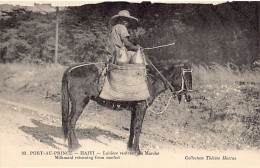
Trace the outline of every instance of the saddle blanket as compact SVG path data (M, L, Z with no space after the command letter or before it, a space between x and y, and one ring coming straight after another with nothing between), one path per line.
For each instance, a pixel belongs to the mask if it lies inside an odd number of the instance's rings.
M112 64L108 67L108 72L104 82L104 85L100 94L100 97L107 100L120 101L133 101L144 100L150 97L150 96L147 84L147 77L145 67L145 65L133 64L125 64L124 66L120 66Z

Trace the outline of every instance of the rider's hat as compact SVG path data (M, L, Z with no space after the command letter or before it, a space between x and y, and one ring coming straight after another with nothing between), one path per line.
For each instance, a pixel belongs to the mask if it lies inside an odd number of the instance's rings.
M120 11L117 15L116 15L111 18L110 21L111 26L114 26L116 23L117 19L122 17L123 18L127 19L130 23L131 24L138 22L138 19L130 15L129 11L125 10Z

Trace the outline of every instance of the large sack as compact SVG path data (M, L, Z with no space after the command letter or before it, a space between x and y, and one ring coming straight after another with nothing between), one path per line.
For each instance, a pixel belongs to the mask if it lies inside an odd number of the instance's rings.
M112 64L111 64L108 69L109 73L107 74L103 88L100 94L100 97L104 99L118 101L134 101L143 100L147 99L150 95L149 94L147 83L147 79L145 67L144 65L132 64L125 64L124 66L120 66Z

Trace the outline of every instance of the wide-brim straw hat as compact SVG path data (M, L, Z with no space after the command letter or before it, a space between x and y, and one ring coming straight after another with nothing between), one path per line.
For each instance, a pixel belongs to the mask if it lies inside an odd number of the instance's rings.
M117 15L116 15L111 18L109 23L110 23L111 26L114 26L116 23L118 18L122 17L128 20L129 20L130 24L133 24L138 22L138 19L130 15L129 11L125 10L120 11Z

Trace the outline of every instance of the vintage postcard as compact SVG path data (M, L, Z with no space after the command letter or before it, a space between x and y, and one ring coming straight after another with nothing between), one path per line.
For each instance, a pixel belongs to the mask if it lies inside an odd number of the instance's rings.
M260 2L227 2L147 1L143 2L123 1L0 1L0 8L0 167L74 167L129 168L174 167L181 168L196 167L201 168L218 167L225 168L238 167L257 168L260 164L260 30Z

